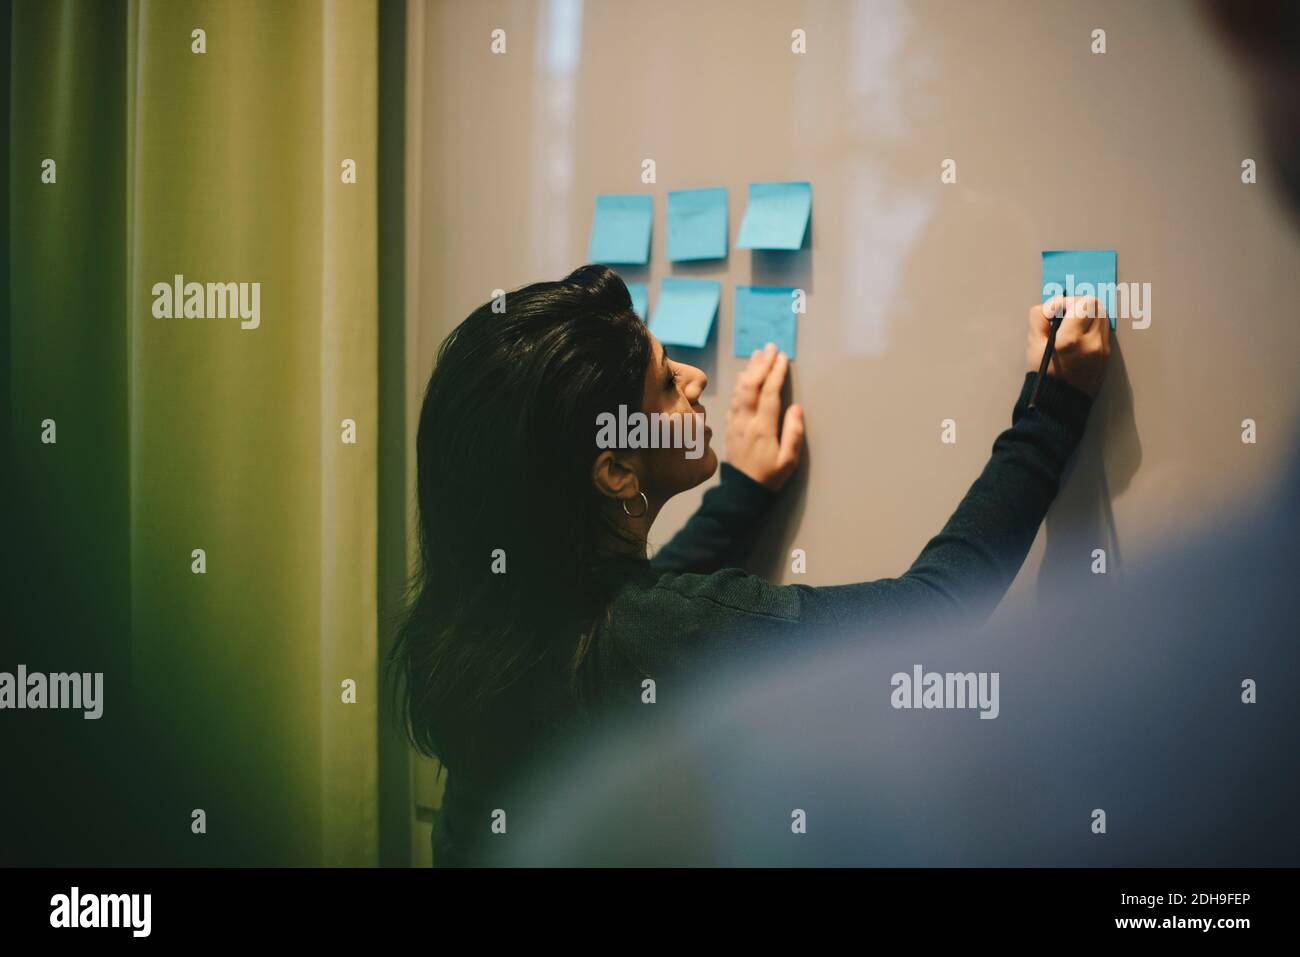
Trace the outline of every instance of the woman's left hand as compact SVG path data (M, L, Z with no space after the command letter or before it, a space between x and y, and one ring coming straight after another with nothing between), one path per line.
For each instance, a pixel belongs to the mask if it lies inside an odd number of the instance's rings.
M794 403L781 416L781 392L789 366L788 357L769 342L764 350L757 350L752 354L747 367L737 380L726 419L726 458L731 465L770 489L779 490L785 485L799 464L804 438L804 422L802 408Z

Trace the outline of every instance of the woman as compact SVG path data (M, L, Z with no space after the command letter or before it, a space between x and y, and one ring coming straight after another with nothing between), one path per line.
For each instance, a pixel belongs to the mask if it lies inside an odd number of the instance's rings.
M596 423L621 408L682 417L706 412L698 402L708 380L702 371L671 359L635 313L623 281L606 267L588 265L558 282L536 283L508 295L503 313L486 304L475 310L442 344L424 398L417 438L420 573L392 661L403 684L406 726L417 748L438 758L450 774L433 842L436 865L469 864L480 860L484 841L503 829L503 798L508 782L594 721L683 691L718 666L768 648L796 649L816 627L846 623L856 629L902 613L987 613L999 601L1027 554L1101 383L1109 348L1108 327L1094 300L1062 300L1031 309L1027 364L1036 370L1047 335L1046 309L1067 308L1056 342L1056 361L1032 411L1026 408L1034 374L1026 374L1010 427L996 439L990 460L948 523L900 578L830 587L774 586L737 568L762 519L799 462L805 424L798 405L781 414L780 393L789 362L771 346L752 355L732 398L721 480L683 529L653 557L646 555L648 530L667 499L708 479L719 466L712 448L692 457L682 448L601 448Z

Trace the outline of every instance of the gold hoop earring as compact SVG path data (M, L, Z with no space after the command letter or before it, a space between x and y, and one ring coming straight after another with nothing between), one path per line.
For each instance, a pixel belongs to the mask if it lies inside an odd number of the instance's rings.
M639 496L644 504L643 510L639 513L633 513L628 510L627 505L627 500L623 500L621 504L624 512L627 516L635 518L643 517L648 511L648 499L644 492L638 492Z

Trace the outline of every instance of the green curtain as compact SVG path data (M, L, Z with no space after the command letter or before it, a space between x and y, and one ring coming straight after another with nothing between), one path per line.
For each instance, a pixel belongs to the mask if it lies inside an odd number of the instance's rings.
M104 671L104 720L28 712L10 725L29 787L19 812L32 820L31 847L8 853L41 863L369 864L379 862L380 658L379 531L379 8L377 2L59 2L16 0L6 12L9 135L5 355L6 498L14 512L5 579L18 658L6 654L0 670ZM172 285L234 283L260 284L259 318L161 317L157 284ZM194 833L194 810L204 811L207 833ZM203 297L214 312L226 293Z

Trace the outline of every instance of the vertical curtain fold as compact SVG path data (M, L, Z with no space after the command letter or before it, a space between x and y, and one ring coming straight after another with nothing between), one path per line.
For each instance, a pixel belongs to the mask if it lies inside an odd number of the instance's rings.
M377 539L378 390L377 203L378 151L376 51L378 20L376 3L330 0L324 6L322 71L324 186L321 201L325 224L321 234L321 360L322 460L321 529L321 684L326 691L321 706L322 806L323 859L325 864L377 863L378 835L376 791L378 778ZM357 681L356 703L343 704L339 688L345 679ZM343 421L355 423L356 445L345 445L339 440ZM356 163L356 183L344 183L344 161ZM341 64L366 65L356 72L339 70Z
M64 785L77 791L77 764L98 750L112 758L102 777L107 810L67 829L72 861L135 855L142 863L371 864L377 860L377 612L378 307L376 231L378 12L375 0L237 4L205 2L47 3L19 0L12 5L7 388L16 503L25 516L9 571L28 585L15 610L29 668L105 672L106 717L132 720L49 738L51 769L67 758ZM159 288L178 284L220 285L258 284L258 319L193 317L159 318ZM38 442L44 418L58 419L58 444ZM41 183L41 161L58 160L58 183ZM127 815L124 845L110 848L110 829ZM356 183L343 182L343 160L356 160ZM191 827L196 808L205 812L206 834ZM355 443L344 443L344 419L355 422ZM356 704L341 695L348 679L356 682ZM203 30L206 52L194 52L195 30Z

